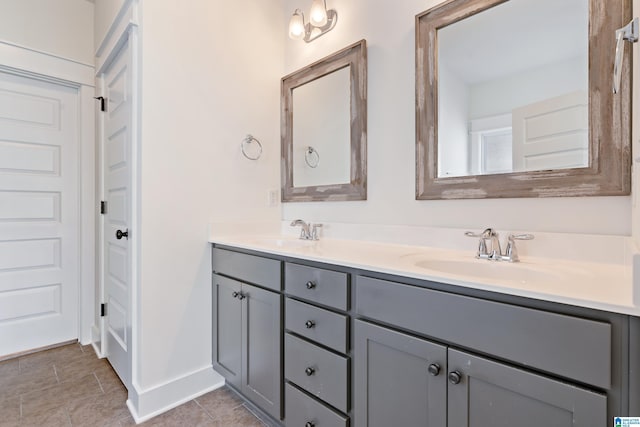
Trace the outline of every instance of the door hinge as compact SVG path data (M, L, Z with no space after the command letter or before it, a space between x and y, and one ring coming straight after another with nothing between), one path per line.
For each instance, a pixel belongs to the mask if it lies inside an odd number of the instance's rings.
M106 315L106 303L102 303L100 307L100 317L105 317Z
M105 110L106 112L106 102L105 104L106 98L102 97L103 96L94 97L94 99L101 101L100 102L100 111L104 112Z
M102 214L106 214L107 212L107 202L105 201L101 201L100 204L100 213Z

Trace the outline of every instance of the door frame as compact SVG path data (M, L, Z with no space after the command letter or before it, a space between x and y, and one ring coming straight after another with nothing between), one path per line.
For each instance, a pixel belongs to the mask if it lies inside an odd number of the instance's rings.
M0 40L0 55L3 59L0 65L0 71L19 76L39 80L73 88L77 90L79 116L77 132L78 144L78 183L77 187L79 206L78 242L79 254L77 262L78 275L78 339L83 346L92 343L94 339L96 281L96 178L95 169L96 161L94 99L94 66L15 44ZM43 74L41 70L46 70L48 74Z

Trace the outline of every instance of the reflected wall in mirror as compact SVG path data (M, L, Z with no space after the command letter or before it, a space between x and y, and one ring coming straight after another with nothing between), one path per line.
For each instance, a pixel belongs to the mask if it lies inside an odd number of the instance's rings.
M323 185L348 184L350 179L350 66L347 66L308 83L294 88L292 94L294 115L293 120L293 187L303 187Z
M416 199L612 195L628 194L630 190L630 65L628 59L624 65L626 90L614 96L611 87L616 30L627 22L631 13L630 0L451 0L416 17L417 32L416 55L417 124L416 145L417 178Z
M282 79L281 118L282 160L282 202L298 201L366 200L366 97L367 93L366 64L366 42L363 40L332 55L287 76Z

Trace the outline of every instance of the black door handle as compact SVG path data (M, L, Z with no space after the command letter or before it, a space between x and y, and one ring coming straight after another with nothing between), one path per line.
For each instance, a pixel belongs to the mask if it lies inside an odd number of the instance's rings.
M128 229L123 232L122 230L117 230L115 235L118 240L122 239L124 236L128 241Z

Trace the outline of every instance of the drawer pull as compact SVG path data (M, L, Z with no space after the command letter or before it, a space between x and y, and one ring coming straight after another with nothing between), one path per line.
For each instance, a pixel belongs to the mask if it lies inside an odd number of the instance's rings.
M310 422L306 422L305 424L305 427L315 427L315 423L308 421Z
M436 363L432 364L431 363L428 367L428 371L430 375L434 376L438 376L440 372L440 365Z
M310 289L314 289L316 286L316 284L312 281L308 281L306 284L306 288L310 290Z
M314 327L315 326L315 322L311 320L309 320L305 322L305 325L307 329L310 329Z
M453 371L449 373L448 378L450 383L455 385L460 383L462 378L462 376L460 372L456 371Z
M307 376L310 376L314 375L315 371L315 369L311 367L307 367L305 370L305 372Z

